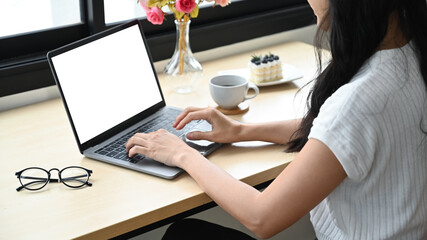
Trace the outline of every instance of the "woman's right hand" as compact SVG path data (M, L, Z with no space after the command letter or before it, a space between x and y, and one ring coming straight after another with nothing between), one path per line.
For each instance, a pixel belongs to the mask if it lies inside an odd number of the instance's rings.
M214 142L225 143L229 143L239 141L238 136L241 129L241 124L238 122L229 118L216 109L211 107L207 108L188 107L177 117L173 126L178 130L182 129L184 126L193 120L198 120L202 119L208 121L212 126L212 131L205 132L197 131L192 131L185 136L190 140L208 140Z

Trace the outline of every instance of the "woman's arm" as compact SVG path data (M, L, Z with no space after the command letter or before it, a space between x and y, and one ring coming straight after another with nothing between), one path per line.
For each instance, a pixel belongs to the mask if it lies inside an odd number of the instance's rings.
M274 122L250 124L252 123L242 123L240 128L239 141L253 141L251 140L265 141L280 144L286 144L290 139L293 133L297 130L300 123L302 119L294 119L290 120L280 121Z
M195 150L189 147L177 137L163 130L147 134L138 134L131 138L126 145L130 156L139 153L171 166L177 166L185 170L216 203L261 238L267 238L272 236L291 225L306 214L335 189L345 179L346 174L341 165L329 148L321 142L315 139L310 139L302 150L277 178L272 182L268 188L261 192L246 184L237 180L202 156Z
M318 140L311 139L297 156L264 192L260 192L248 185L235 179L217 166L195 154L190 156L183 156L179 161L179 166L187 171L207 194L220 206L258 236L262 238L268 238L290 226L306 214L334 190L345 178L346 174L341 165L329 148ZM211 179L215 179L214 184Z
M279 144L284 144L288 142L291 136L297 129L300 123L300 119L282 121L266 123L251 124L238 122L229 118L214 108L201 108L189 107L183 111L183 113L178 116L174 125L177 129L181 129L188 123L193 120L205 119L212 124L212 131L208 132L192 132L187 134L187 138L193 140L199 140L203 139L215 142L229 143L243 141L251 141L255 140L271 142Z

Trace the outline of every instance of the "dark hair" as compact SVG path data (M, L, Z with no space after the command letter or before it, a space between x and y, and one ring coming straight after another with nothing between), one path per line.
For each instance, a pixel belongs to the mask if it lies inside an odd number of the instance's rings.
M319 74L307 100L308 111L302 120L300 127L292 136L287 145L287 152L300 151L307 141L313 121L317 116L322 105L337 89L349 82L367 60L375 53L386 34L388 29L390 16L397 13L399 25L407 39L412 41L419 61L420 70L427 88L427 5L426 0L329 0L329 9L318 29L315 40L317 58L319 67ZM321 45L324 40L327 35L331 54L331 59L327 67L322 71L322 54ZM328 29L322 32L321 28Z

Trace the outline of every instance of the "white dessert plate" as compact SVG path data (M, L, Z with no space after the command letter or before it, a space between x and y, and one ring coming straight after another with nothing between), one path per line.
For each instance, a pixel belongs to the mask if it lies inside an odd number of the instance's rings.
M302 78L303 76L299 69L289 64L283 64L282 67L282 73L283 77L284 78L273 81L268 82L256 83L257 87L271 86L285 83L293 81ZM230 74L235 75L239 75L249 79L250 75L250 69L248 68L243 68L239 69L236 69L220 71L217 75L225 75Z

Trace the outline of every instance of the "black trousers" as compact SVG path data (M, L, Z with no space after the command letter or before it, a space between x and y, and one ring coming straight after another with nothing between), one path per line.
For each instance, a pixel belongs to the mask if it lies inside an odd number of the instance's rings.
M244 233L237 230L225 227L220 225L197 219L190 219L181 220L174 223L168 228L165 234L162 239L163 240L212 240L255 240L255 239Z

